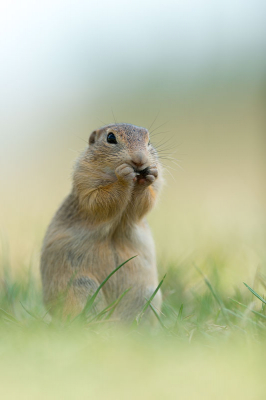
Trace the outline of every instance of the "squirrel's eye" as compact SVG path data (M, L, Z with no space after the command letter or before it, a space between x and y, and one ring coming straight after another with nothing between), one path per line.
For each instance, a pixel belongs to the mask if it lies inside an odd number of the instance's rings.
M148 147L151 143L149 139L148 145Z
M107 136L107 141L108 143L117 144L117 141L115 136L111 131Z

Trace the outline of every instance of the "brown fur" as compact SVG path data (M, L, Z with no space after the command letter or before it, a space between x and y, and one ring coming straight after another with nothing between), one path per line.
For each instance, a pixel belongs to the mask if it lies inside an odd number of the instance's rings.
M77 314L84 308L87 298L93 294L100 283L120 264L133 256L139 255L126 264L110 278L99 294L95 307L97 312L113 301L127 289L132 288L122 300L115 312L116 317L120 319L131 319L138 313L148 297L152 294L158 284L154 243L145 216L153 207L162 181L160 164L155 150L149 143L149 134L146 129L128 124L115 124L106 126L92 133L89 140L89 146L78 159L74 169L72 190L55 215L47 231L42 248L41 269L44 297L45 302L53 314L61 307L64 316ZM107 143L107 134L113 132L117 140L117 144ZM160 309L161 296L159 291L154 300L154 305ZM148 168L146 175L141 175L140 171Z

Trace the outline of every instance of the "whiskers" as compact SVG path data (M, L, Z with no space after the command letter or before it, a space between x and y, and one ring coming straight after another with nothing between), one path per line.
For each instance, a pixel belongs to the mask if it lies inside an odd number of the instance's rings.
M169 121L167 121L165 122L157 127L158 128L155 128L151 131L149 132L151 137L155 136L155 133L153 136L153 132L154 132L158 129L167 124Z
M88 145L88 141L73 133L73 137L74 136L84 142Z
M115 124L116 126L117 124L117 120L115 116L112 108L111 109L111 110Z
M184 170L182 166L179 164L183 161L173 156L177 152L175 152L160 154L160 152L157 152L160 162L164 168L169 174L175 180L170 170L177 172L179 170L175 167L177 167L184 172Z
M159 156L160 163L163 167L164 170L168 172L168 174L172 177L175 182L177 182L176 179L171 171L177 172L178 171L177 168L174 167L168 163L162 161L162 157ZM176 161L182 162L181 161L181 160L174 159L174 160L164 157L163 160L166 160L172 163L177 166L177 167L183 171L185 171L184 170L181 165L179 165Z
M80 152L71 148L67 149L77 154L80 154Z
M148 130L149 132L150 130L156 121L160 113L160 110L159 110L153 121L149 127Z
M167 122L165 122L152 130L150 133L152 139L160 134L164 136L154 143L153 144L154 149L155 149L161 164L170 176L176 181L175 177L171 171L177 172L179 169L184 171L183 167L179 164L183 161L176 157L177 151L176 147L180 147L181 143L174 143L175 134L170 137L166 138L163 134L169 133L169 131L164 131L156 132L160 127L164 126ZM158 116L159 112L150 127L151 129ZM178 156L180 155L182 154L178 154Z

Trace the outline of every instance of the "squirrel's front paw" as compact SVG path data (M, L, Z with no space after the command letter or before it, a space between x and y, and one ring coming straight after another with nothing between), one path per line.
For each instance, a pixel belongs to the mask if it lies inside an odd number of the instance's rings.
M121 180L128 182L132 182L135 180L136 174L133 168L127 164L125 163L116 168L115 173L118 179Z
M137 178L138 178L138 183L142 185L149 185L151 184L157 179L158 175L158 171L157 167L153 165L153 166L144 170L143 173L140 173Z

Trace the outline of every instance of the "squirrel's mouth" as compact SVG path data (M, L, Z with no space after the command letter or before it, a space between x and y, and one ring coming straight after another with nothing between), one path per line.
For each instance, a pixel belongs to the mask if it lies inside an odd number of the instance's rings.
M138 176L139 175L144 176L144 177L148 175L149 171L149 167L145 167L147 168L141 170L135 169L134 170Z

